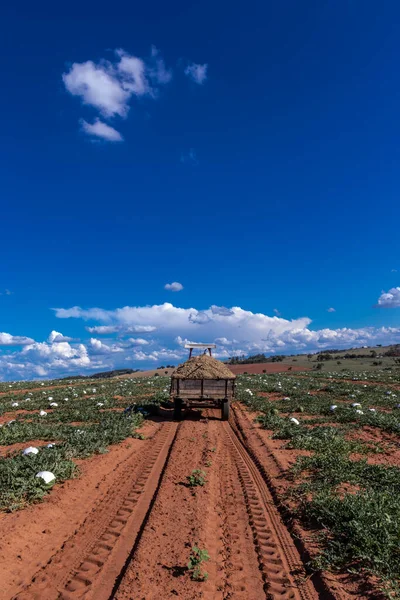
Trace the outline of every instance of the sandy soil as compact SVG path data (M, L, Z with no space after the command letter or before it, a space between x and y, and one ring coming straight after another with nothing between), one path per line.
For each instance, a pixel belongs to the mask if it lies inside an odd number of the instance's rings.
M56 486L44 502L13 514L3 514L0 518L0 600L70 600L80 598L100 600L155 600L180 597L186 600L201 598L216 600L322 600L366 598L355 583L333 575L312 575L307 572L307 562L315 550L309 532L304 532L295 522L282 504L282 494L288 486L285 473L300 452L282 449L282 441L270 439L268 432L259 428L245 409L236 404L230 422L221 422L215 411L191 412L182 423L172 422L169 417L147 421L143 432L147 440L131 439L111 448L110 453L79 462L81 473L79 478ZM188 567L189 557L195 544L208 552L210 558L201 565L201 573L208 572L206 581L197 581ZM205 486L190 486L187 478L197 468L205 473Z

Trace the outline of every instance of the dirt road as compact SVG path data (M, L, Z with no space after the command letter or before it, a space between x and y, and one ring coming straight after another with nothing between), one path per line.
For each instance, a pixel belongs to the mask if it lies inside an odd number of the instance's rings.
M29 566L16 563L11 577L2 572L4 586L0 598L24 600L86 599L109 600L156 600L170 598L228 600L292 599L299 600L346 598L347 594L331 587L328 581L306 573L307 553L297 535L282 516L278 498L270 474L280 470L266 452L243 411L237 406L230 422L222 422L211 410L180 423L165 420L155 424L151 438L143 442L139 452L137 446L108 474L100 495L85 496L86 510L70 529L63 523L64 538L54 546L40 547L40 540L32 540L31 546L36 552L36 559ZM207 574L206 581L196 581L187 566L194 546L207 550L210 558L200 566ZM187 478L196 468L204 472L204 485L190 486ZM79 480L72 485L74 502L79 503ZM23 524L23 518L8 531L15 537Z

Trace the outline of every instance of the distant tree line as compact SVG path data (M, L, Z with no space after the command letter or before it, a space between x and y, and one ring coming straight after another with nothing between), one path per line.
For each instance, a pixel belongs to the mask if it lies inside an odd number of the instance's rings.
M243 356L239 357L234 357L230 358L227 364L235 365L236 364L244 364L261 363L265 363L282 362L286 356L282 355L275 355L266 357L264 353L261 353L253 355L247 357Z
M88 375L82 375L72 376L70 375L66 377L61 378L61 380L70 379L93 379L97 378L101 379L106 378L110 378L122 375L132 374L140 371L140 369L117 369L119 370L114 370L103 372L96 373Z
M316 358L317 362L321 362L336 359L341 359L339 360L348 359L358 359L390 357L400 357L400 344L391 347L385 352L378 353L376 350L370 350L370 354L364 354L353 352L346 352L345 354L338 356L332 356L333 352L334 353L340 352L336 350L323 351L316 354ZM312 355L308 355L309 361L313 355Z
M386 352L382 355L389 357L400 357L400 344L396 344L396 345L392 347Z

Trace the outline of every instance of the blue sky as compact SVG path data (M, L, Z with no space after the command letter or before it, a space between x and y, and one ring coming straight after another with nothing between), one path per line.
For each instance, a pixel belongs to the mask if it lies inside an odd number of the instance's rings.
M211 3L157 2L144 7L125 2L111 9L110 4L69 2L67 9L48 2L4 7L0 27L3 55L1 208L2 254L0 284L0 378L44 377L114 367L144 367L181 360L183 340L218 341L221 357L240 352L290 352L335 347L400 341L400 264L398 247L400 132L400 6L397 2L320 1L290 2ZM172 281L182 283L181 291L164 289Z

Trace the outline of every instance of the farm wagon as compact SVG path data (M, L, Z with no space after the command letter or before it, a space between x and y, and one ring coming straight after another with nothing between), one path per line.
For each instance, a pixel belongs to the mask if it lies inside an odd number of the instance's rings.
M235 393L235 375L229 370L227 366L212 357L211 350L216 347L215 344L186 344L185 348L190 349L189 360L178 367L172 375L170 392L174 407L174 416L175 420L181 420L183 408L220 408L222 420L229 420L230 403ZM193 349L204 349L204 355L192 357ZM208 350L209 355L205 354Z

